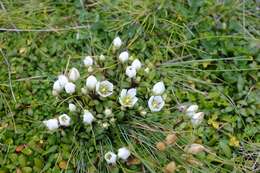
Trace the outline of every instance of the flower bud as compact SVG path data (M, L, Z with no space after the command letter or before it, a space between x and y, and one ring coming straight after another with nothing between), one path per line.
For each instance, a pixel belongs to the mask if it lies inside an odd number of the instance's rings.
M104 111L104 113L107 117L108 116L112 115L112 110L108 108L107 107Z
M75 112L76 110L76 105L72 103L69 103L69 108L70 112Z
M146 71L144 72L148 74L150 71L151 70L147 67L147 69L146 67L144 71Z
M136 69L134 67L130 66L129 65L126 69L126 75L130 78L134 78L136 75Z
M102 53L99 57L100 62L101 61L104 61L106 58Z
M52 118L54 119L51 119L43 121L43 122L48 129L50 130L54 130L59 128L58 120L56 118Z
M56 80L53 85L53 90L54 90L58 93L62 91L63 89L62 85L61 85L59 80Z
M165 143L168 145L174 144L176 142L177 138L176 134L171 134L167 135L167 136L165 140Z
M114 37L113 43L114 47L118 49L119 48L121 47L122 43L122 41L118 35L115 39Z
M168 173L174 173L176 169L176 165L174 161L172 161L165 166L165 171L163 172Z
M123 63L127 61L129 57L129 53L127 51L123 51L125 52L120 53L119 57L118 57L121 63L122 62Z
M205 150L205 147L199 144L194 144L196 143L192 144L191 144L187 150L187 153L193 154L197 154Z
M109 126L110 125L106 122L102 124L102 128L107 129Z
M118 154L117 154L119 158L126 161L129 157L131 154L129 150L125 147L121 147L123 148L118 149Z
M89 66L87 70L89 73L92 73L94 70L92 66Z
M82 88L81 89L81 93L85 95L88 93L86 88L84 87Z
M159 142L156 144L156 148L160 151L164 151L166 148L166 146L164 142Z
M136 59L132 62L131 66L135 68L137 70L139 70L140 69L142 65L140 61L137 59Z
M86 56L84 60L83 61L84 65L87 67L94 65L93 64L93 60L91 56Z
M65 85L65 89L66 93L71 94L73 94L74 93L76 89L76 85L70 82L69 82Z
M86 87L90 90L94 90L96 88L97 80L95 76L92 75L88 77L86 81Z
M65 126L66 127L70 125L71 118L66 114L62 114L62 115L58 117L59 122L61 126Z
M110 151L106 153L104 157L107 163L110 164L115 164L116 163L117 155L114 153Z
M84 110L83 118L83 122L86 124L90 124L94 121L94 117L92 113L87 110Z
M152 91L154 95L162 95L165 90L165 86L163 82L162 81L157 83L153 86L153 87Z
M52 90L52 95L54 96L58 96L59 94L59 92L55 90Z
M70 80L74 82L80 77L80 73L79 72L76 68L71 68L69 72L69 76L68 74Z

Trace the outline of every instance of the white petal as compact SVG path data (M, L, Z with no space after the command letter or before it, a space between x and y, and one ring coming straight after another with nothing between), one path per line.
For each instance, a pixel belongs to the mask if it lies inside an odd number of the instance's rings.
M127 93L129 95L132 97L136 96L136 88L132 88L128 90Z
M58 80L54 82L53 86L53 90L57 91L58 93L62 91L63 88L60 84L59 80Z
M121 93L120 94L121 99L122 98L126 96L127 92L127 89L122 89Z

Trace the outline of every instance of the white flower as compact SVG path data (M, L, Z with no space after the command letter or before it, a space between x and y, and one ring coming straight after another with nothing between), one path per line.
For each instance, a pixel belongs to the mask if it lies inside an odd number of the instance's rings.
M123 63L127 61L129 57L129 53L127 51L123 51L125 52L120 53L119 58L119 60Z
M162 95L165 90L165 86L163 82L161 81L162 82L158 82L153 86L152 91L154 95Z
M100 96L105 97L112 95L113 91L113 84L110 82L106 80L105 81L99 82L97 82L96 87L96 91Z
M119 158L124 159L122 160L127 160L128 158L131 154L129 150L125 147L121 147L123 148L118 149L118 154L117 154Z
M94 117L92 113L87 110L84 110L83 118L83 122L86 124L90 124L94 121Z
M192 105L188 107L186 111L186 114L190 117L192 117L194 113L195 114L196 113L198 109L198 105Z
M58 78L58 80L61 86L64 87L65 87L65 86L68 82L68 78L64 75L59 75Z
M119 99L120 104L125 107L133 107L136 102L137 102L138 98L136 96L136 89L134 88L132 88L128 90L124 89L121 91Z
M56 80L53 85L53 90L57 91L58 93L62 91L63 87L61 85L59 80Z
M86 56L84 60L83 61L84 65L87 67L94 65L93 64L93 60L91 56Z
M122 43L122 39L121 41L120 37L116 36L118 37L114 38L113 43L114 47L117 48L121 47Z
M109 127L109 123L105 122L106 123L102 123L102 128L107 129Z
M107 107L104 111L104 113L107 117L108 116L112 115L112 110L108 108Z
M66 93L71 94L75 92L76 86L76 85L70 82L69 82L65 85L65 89Z
M104 157L107 163L110 164L115 164L116 163L117 155L114 153L110 151L106 153Z
M90 76L86 79L86 87L90 90L94 90L96 86L97 82L97 80L95 76L92 75Z
M126 69L126 75L130 78L134 78L136 75L136 69L134 67L130 66L129 65Z
M148 101L148 105L151 111L154 112L159 112L163 107L165 103L162 97L163 96L151 96L149 100Z
M132 62L131 66L135 68L137 70L139 70L140 69L142 65L140 61L137 59L136 59Z
M67 114L63 114L59 116L58 119L61 126L69 126L70 124L71 119Z
M53 119L51 119L43 121L43 122L48 129L50 130L54 130L59 128L58 120L55 118Z
M69 108L70 112L75 112L76 110L76 105L72 103L69 103Z
M80 75L79 71L75 68L74 67L70 69L69 74L70 75L68 75L70 80L72 81L76 81L80 76Z
M193 114L191 118L191 121L193 125L198 125L202 122L204 117L204 113L203 112L200 112Z

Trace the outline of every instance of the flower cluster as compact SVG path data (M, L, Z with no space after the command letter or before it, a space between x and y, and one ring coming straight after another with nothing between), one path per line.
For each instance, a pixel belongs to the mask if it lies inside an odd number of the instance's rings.
M102 128L102 130L107 129L115 123L119 117L120 113L130 111L133 115L137 110L142 115L146 115L146 106L152 114L162 111L162 110L165 105L165 99L164 94L166 90L164 82L160 80L147 90L153 92L145 92L139 83L135 83L136 81L137 75L142 74L142 72L149 73L149 68L141 68L144 66L139 59L132 58L131 66L127 63L131 59L128 51L118 52L116 61L120 62L118 68L125 72L123 75L130 84L122 86L115 86L120 82L113 78L109 79L107 74L100 68L106 58L104 55L100 55L98 60L95 60L96 56L86 56L83 60L83 64L84 68L87 68L88 74L84 80L84 86L79 87L82 89L77 89L80 83L76 81L81 78L82 78L77 68L73 67L69 71L59 75L53 85L52 94L58 98L64 96L63 91L65 91L66 101L69 101L68 106L68 110L73 116L63 114L58 117L43 121L44 125L50 130L55 130L62 126L63 127L67 127L74 123L78 125L78 120L80 119L83 128L97 129L97 126ZM119 148L117 154L111 151L107 152L104 157L108 164L115 164L118 158L125 161L130 157L131 153L126 147ZM191 122L196 125L200 124L203 118L204 114L202 111L197 113L198 107L197 105L192 105L185 108L185 113L191 118ZM165 141L158 143L157 148L165 148L165 145L172 145L176 140L176 134L171 134L166 137ZM119 36L113 40L113 50L119 51L123 43ZM80 117L75 121L75 115L80 113ZM127 121L132 117L127 115ZM128 122L120 121L126 123Z

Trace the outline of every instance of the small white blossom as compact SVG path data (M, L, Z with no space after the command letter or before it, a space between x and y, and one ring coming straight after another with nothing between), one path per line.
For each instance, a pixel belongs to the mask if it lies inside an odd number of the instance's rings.
M107 117L108 116L112 115L112 110L108 108L107 107L104 111L104 113Z
M71 94L73 94L74 93L76 89L76 85L70 82L69 82L65 85L65 89L66 93Z
M128 90L124 89L121 91L119 99L120 104L125 107L132 107L134 106L138 99L136 96L136 89L134 88L132 88Z
M68 77L69 75L69 80L73 81L73 82L77 80L78 78L79 80L80 75L79 71L75 68L74 67L70 69L69 73Z
M113 84L110 82L106 80L105 81L99 82L97 82L96 87L96 91L99 95L103 97L107 97L111 95L112 95L113 91Z
M66 114L63 114L59 116L58 119L61 126L65 126L66 127L70 125L71 118Z
M88 77L86 81L86 87L90 90L94 90L96 87L97 82L98 82L95 76L92 75Z
M131 66L135 68L137 70L139 70L142 66L142 65L139 59L135 59L132 63Z
M65 87L65 86L68 82L68 78L64 75L59 75L58 78L58 80L61 86L64 87Z
M62 91L64 87L61 86L63 85L61 85L59 80L56 80L53 85L53 90L57 91L57 93L61 92Z
M134 67L130 66L129 65L126 69L126 75L130 78L134 78L136 75L136 69Z
M148 101L148 105L151 111L154 112L159 112L163 107L165 103L162 97L163 96L151 96L149 100Z
M192 115L196 113L198 109L198 105L193 105L189 106L186 110L186 115L188 115L190 117L194 116Z
M55 118L53 119L51 119L43 121L43 122L48 129L50 130L54 130L59 128L58 120Z
M165 86L163 82L161 81L162 82L158 82L153 86L152 91L154 95L162 95L165 90Z
M119 158L121 158L123 160L127 160L131 154L130 151L125 147L121 147L123 148L118 149L118 154L117 154Z
M107 163L110 164L115 164L117 159L117 155L114 153L110 151L106 153L104 157Z
M83 61L84 65L87 67L94 65L93 64L93 60L91 56L86 56L84 60Z
M87 110L84 110L83 118L83 122L86 124L90 124L94 121L94 117L92 113Z
M122 41L118 35L115 39L114 37L113 44L115 48L117 48L121 47L122 43Z
M125 52L120 53L119 58L120 62L122 62L123 63L127 61L129 57L129 53L127 51L123 51Z
M200 112L193 114L191 118L191 121L193 125L198 125L202 122L204 117L204 113L203 112Z
M75 112L76 110L76 105L72 103L69 103L69 108L70 112Z

